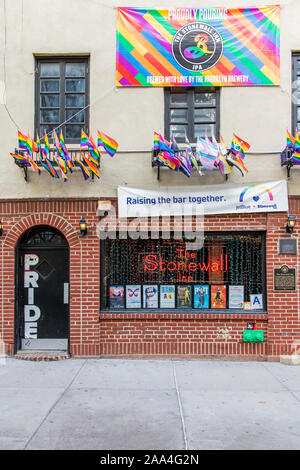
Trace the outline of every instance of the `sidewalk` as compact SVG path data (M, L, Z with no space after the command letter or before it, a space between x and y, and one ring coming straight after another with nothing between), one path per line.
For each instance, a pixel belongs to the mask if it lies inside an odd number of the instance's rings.
M161 449L188 450L215 449L300 449L300 367L283 365L279 363L179 360L71 359L54 362L32 362L7 358L4 365L0 364L0 449L105 449L110 450Z

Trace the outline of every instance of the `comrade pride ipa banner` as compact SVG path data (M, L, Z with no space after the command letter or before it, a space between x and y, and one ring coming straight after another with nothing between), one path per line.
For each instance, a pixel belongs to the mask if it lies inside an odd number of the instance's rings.
M173 8L165 10L119 7L117 15L117 49L116 82L117 86L226 86L279 85L280 75L280 33L279 28L280 6L264 6L251 8L228 9L223 7L193 8Z

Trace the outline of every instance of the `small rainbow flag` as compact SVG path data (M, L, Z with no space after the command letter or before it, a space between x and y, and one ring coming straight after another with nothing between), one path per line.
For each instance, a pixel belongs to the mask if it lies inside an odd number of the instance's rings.
M240 170L240 171L243 177L247 172L248 174L248 171L244 164L243 160L240 154L240 153L236 155L232 153L227 157L227 161L230 162L228 163Z
M294 142L295 142L294 144L295 150L298 154L298 151L300 154L300 139L299 135L298 130L296 130Z
M153 146L153 150L159 150L159 134L155 132L154 131Z
M45 143L43 152L46 158L49 156L50 152L50 150L48 138L46 131L44 131L45 133L45 137L44 139Z
M63 172L65 174L67 174L68 168L67 170L67 165L64 159L58 155L56 157L56 161L59 167Z
M100 158L100 154L94 140L92 136L91 137L90 135L89 140L94 151L94 153L98 158L99 160Z
M91 143L88 137L82 129L81 134L81 141L80 146L91 146Z
M56 133L54 129L53 134L54 142L58 156L59 156L64 159L64 153L62 149Z
M95 165L99 167L100 165L100 154L94 141L91 135L89 138L82 129L81 134L81 146L88 146L90 155L90 159Z
M20 149L27 150L27 137L19 131L18 132L18 146Z
M293 160L293 163L300 165L300 153L296 152L294 152L290 159L292 162Z
M44 160L41 159L41 163L42 165L49 174L51 176L57 178L59 178L59 176L58 174L46 156Z
M75 162L81 169L84 179L86 180L90 177L90 173L89 172L83 163L74 155L74 157L73 157Z
M98 138L97 147L102 146L111 157L113 157L116 152L118 147L118 143L115 140L103 133L101 133L98 129Z
M67 165L71 172L72 172L72 166L73 166L67 149L65 144L63 135L61 130L60 135L59 141L61 152L62 152L64 156L64 160L66 161Z
M99 170L97 166L87 157L83 154L81 154L84 160L93 173L99 178Z
M17 162L25 164L30 166L30 163L26 157L18 154L10 153L10 155L14 158L15 162Z
M37 140L36 142L37 146L37 150L36 150L39 155L40 159L40 161L42 161L44 157L43 154L43 152L40 141L38 134L37 135Z
M235 134L233 134L233 136L231 146L231 152L236 155L239 154L240 154L241 158L244 158L244 154L250 149L250 145L245 141L239 137Z
M287 129L286 138L286 148L293 149L294 149L295 141L294 137L290 134L288 130Z
M40 170L34 161L28 153L26 156L33 170L34 171L38 173L39 175L41 172Z
M171 169L175 171L176 170L176 166L175 163L170 160L169 159L168 157L167 159L165 154L168 152L162 151L157 155L157 160L164 165L169 167Z

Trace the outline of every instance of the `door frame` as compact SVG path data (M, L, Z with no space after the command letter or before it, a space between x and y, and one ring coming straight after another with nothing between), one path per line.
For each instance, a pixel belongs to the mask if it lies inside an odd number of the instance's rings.
M38 225L31 227L20 236L15 248L15 287L14 330L14 354L21 349L22 331L23 333L24 324L22 324L22 320L24 317L21 312L22 305L24 305L24 286L21 285L20 280L21 276L20 271L23 267L21 264L21 257L24 253L21 242L22 237L30 230L40 228L41 230L45 229L49 229L58 233L66 240L66 246L52 245L54 246L36 246L32 245L32 250L36 249L39 250L63 250L66 252L68 269L67 267L67 274L69 286L68 320L67 325L67 331L68 347L67 352L70 353L70 249L68 241L62 232L54 227L46 225Z

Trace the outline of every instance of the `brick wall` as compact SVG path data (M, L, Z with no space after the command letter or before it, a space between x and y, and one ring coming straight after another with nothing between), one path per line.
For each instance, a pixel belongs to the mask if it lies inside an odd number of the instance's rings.
M279 256L277 249L279 237L291 237L285 231L287 213L210 216L204 219L204 228L208 231L220 231L266 230L266 242L268 306L268 315L248 313L242 314L224 314L212 313L208 315L199 313L179 314L173 311L167 314L159 313L123 313L113 314L102 312L99 317L99 291L100 253L99 240L96 233L97 222L97 199L75 200L63 200L39 201L34 200L18 201L0 201L0 216L3 222L4 233L0 240L1 256L0 288L1 294L1 311L0 326L8 354L14 354L14 345L15 247L20 236L30 227L41 224L53 225L64 234L68 241L70 249L70 353L75 356L169 357L221 358L278 360L280 354L290 354L295 351L295 344L300 337L299 316L299 273L297 256ZM284 264L297 268L297 287L295 292L275 292L273 285L273 270ZM258 320L258 326L265 331L265 342L261 344L243 344L242 333L249 321ZM293 235L298 236L300 221L300 198L290 198L290 206L298 221ZM179 218L171 217L170 222L162 221L157 218L152 228L175 228L179 222ZM79 237L79 220L83 214L86 218L89 230L87 237ZM114 216L106 217L106 222L113 228L116 221ZM126 229L126 220L122 219L119 229ZM141 223L141 229L147 229L147 221L143 219ZM190 218L190 227L195 226L195 220Z
M93 200L78 201L74 200L62 200L42 201L28 200L26 201L0 201L0 216L2 220L4 233L0 240L1 258L0 290L1 300L1 315L0 324L7 353L14 354L15 276L15 247L21 235L30 227L43 224L53 226L62 232L69 243L70 255L70 353L76 355L99 356L99 276L100 262L99 241L96 234L97 215L96 217L97 201ZM89 229L86 237L79 236L79 222L82 215L86 218Z

